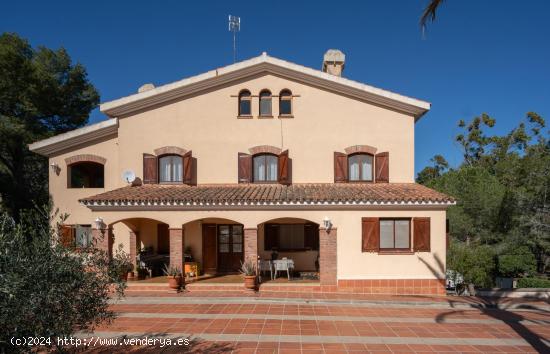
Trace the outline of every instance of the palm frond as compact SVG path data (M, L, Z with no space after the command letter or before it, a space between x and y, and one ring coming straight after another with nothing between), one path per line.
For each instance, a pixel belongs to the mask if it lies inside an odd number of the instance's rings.
M434 21L436 17L436 13L439 7L445 0L430 0L430 3L428 4L424 10L420 19L420 25L423 31L426 29L428 22L432 22Z

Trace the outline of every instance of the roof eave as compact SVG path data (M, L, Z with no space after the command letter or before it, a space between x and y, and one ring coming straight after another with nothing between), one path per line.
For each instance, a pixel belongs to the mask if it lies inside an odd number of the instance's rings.
M116 134L118 130L118 119L108 119L108 120L97 123L54 136L28 145L29 150L44 156L48 157L62 151L93 142L106 137Z
M248 60L211 71L147 91L139 93L101 104L100 111L111 117L120 117L136 111L194 94L241 78L266 72L285 76L291 79L298 80L360 99L412 115L417 120L429 110L432 105L428 102L405 96L316 70L265 55L262 55Z

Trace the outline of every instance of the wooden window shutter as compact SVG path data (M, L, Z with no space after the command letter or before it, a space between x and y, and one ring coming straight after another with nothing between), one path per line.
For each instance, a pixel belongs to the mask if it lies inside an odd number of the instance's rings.
M143 184L158 184L158 160L157 156L149 154L143 154Z
M278 182L282 184L288 185L291 184L291 160L288 155L288 150L284 150L286 151L281 152L278 157Z
M304 227L304 246L312 250L319 250L319 227L315 224L305 224Z
M264 250L266 251L270 251L274 248L278 248L279 246L279 225L275 224L265 224L264 229Z
M348 182L348 158L347 154L342 153L338 152L334 152L334 183L343 183Z
M380 239L379 232L379 218L365 217L362 220L362 252L378 252L379 250Z
M414 248L414 252L430 252L430 217L417 217L413 219L413 226Z
M389 183L389 152L383 152L375 155L375 183Z
M182 180L184 184L192 185L196 185L197 181L196 172L196 158L193 158L192 151L185 153L182 158L183 162L183 178Z
M252 155L244 153L238 153L238 183L252 183Z
M64 246L70 248L76 247L75 246L75 228L69 225L63 225L61 226L60 235L60 243Z

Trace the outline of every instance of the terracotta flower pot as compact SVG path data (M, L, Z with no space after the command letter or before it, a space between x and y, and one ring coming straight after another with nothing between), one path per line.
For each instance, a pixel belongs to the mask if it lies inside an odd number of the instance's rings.
M120 274L120 279L124 281L127 281L128 279L128 273L126 272L124 272Z
M252 276L244 276L244 282L245 288L250 289L255 289L256 287L256 276L254 275L250 275Z
M168 279L168 284L170 288L176 290L182 287L182 278L181 276L175 277L169 276Z
M132 272L128 272L127 275L127 280L130 281L135 281L137 280L137 276L136 278L133 271Z

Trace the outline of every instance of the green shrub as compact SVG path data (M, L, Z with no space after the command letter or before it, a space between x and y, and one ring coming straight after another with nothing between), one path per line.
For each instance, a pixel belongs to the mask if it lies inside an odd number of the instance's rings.
M524 247L518 247L505 254L498 256L498 270L501 275L507 277L517 277L526 274L533 274L536 270L536 260L533 254L527 247L523 246Z
M550 281L549 279L539 278L522 278L518 280L518 288L550 288Z
M30 351L24 347L9 347L10 337L43 337L51 339L49 345L56 345L56 338L68 336L79 330L91 329L103 321L108 321L114 317L114 313L109 310L109 299L111 284L114 284L121 295L125 286L120 279L120 273L113 270L107 253L92 246L76 253L60 244L56 230L48 216L49 212L45 210L30 212L22 215L19 224L5 214L0 215L0 329L0 352L21 350Z
M473 284L477 287L491 287L493 282L493 277L495 269L494 252L490 246L480 245L482 246L470 245L456 241L451 243L451 246L447 254L447 265L449 269L458 273L463 277L464 285Z

